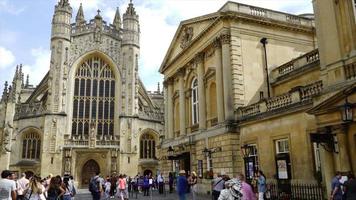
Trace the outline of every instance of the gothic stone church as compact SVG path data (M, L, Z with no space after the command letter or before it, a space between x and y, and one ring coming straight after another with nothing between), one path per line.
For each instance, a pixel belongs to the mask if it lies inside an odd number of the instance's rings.
M122 17L117 9L113 23L109 24L103 20L99 11L95 18L89 21L85 21L82 4L76 16L75 23L71 23L72 9L68 0L60 0L56 6L52 22L51 45L51 56L48 73L44 77L37 87L32 87L25 79L20 65L16 70L12 84L5 83L5 87L0 104L0 133L1 139L0 170L7 168L21 173L28 171L45 176L51 173L55 175L67 173L73 174L80 186L87 185L90 177L94 171L100 170L103 176L121 172L132 176L138 172L155 174L158 169L158 163L156 154L160 136L163 131L163 95L158 86L158 90L153 92L146 91L138 75L138 61L140 53L140 46L139 41L140 35L139 18L131 1Z

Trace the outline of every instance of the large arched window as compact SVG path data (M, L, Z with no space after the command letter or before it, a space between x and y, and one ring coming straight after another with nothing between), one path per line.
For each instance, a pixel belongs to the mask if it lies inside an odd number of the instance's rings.
M113 72L111 66L102 59L98 57L93 57L84 61L77 70L75 76L73 107L72 130L72 135L88 135L92 125L97 129L97 135L113 135L114 131L114 121L115 99L115 77Z
M154 159L156 158L155 141L154 137L150 134L146 133L142 135L140 142L140 159Z
M40 159L41 145L41 140L39 134L38 134L34 132L28 132L30 133L26 133L23 138L22 157L24 159L36 160Z
M198 124L199 118L199 113L198 96L198 82L196 78L194 79L193 80L191 85L192 95L191 97L192 103L191 102L192 107L192 125Z

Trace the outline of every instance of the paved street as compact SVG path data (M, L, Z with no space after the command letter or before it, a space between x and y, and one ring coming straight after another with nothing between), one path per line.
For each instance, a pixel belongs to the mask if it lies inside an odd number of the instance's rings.
M142 200L178 200L178 196L175 194L167 194L166 196L158 194L158 191L153 191L153 195L151 199L151 197L143 196L143 194L142 193L138 194L137 199ZM86 190L85 189L83 190L79 190L77 196L76 194L75 200L90 200L91 198L91 197L90 193ZM211 197L204 195L206 196L198 196L197 200L210 200L211 198ZM187 200L193 199L192 198L189 193L187 196ZM135 194L132 198L131 196L130 199L136 199L136 198ZM118 200L118 198L115 198L115 200Z

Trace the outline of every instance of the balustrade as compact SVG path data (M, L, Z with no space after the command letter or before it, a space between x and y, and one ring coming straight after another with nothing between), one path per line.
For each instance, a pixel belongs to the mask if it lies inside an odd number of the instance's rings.
M277 110L300 103L304 103L310 101L315 96L321 93L322 89L323 89L323 85L322 81L317 81L317 82L301 87L294 89L289 92L266 100L260 101L260 102L243 107L238 108L237 117L243 119L261 114L267 112Z
M356 62L349 64L344 66L345 78L346 80L353 79L356 77Z
M280 77L289 73L295 71L311 64L319 61L319 54L318 49L316 49L303 55L291 61L280 66L272 71L272 79L275 80Z

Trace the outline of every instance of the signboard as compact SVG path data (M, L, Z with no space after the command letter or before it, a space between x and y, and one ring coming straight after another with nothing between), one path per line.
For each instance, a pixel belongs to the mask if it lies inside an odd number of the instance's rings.
M280 179L288 179L288 173L287 164L286 160L277 160L278 177Z
M198 160L197 174L199 178L203 178L203 160Z

